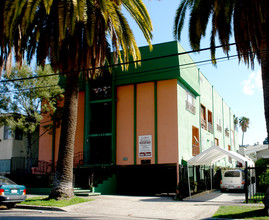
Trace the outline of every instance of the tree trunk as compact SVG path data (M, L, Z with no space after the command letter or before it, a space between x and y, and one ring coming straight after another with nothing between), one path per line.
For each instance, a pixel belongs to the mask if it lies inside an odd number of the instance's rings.
M242 132L242 146L243 146L244 134L244 132Z
M77 122L77 114L78 102L79 88L78 83L79 75L80 74L76 73L66 75L66 84L64 100L64 110L62 119L61 130L60 143L56 171L52 188L49 197L50 198L58 200L72 198L74 194L73 191L73 165L74 147L75 137Z
M31 144L32 140L32 135L29 131L27 134L27 143L28 141L27 148L27 155L26 168L28 176L30 173L31 175L32 159L32 152L31 148L32 142Z
M269 130L269 39L266 37L268 36L264 36L262 40L261 46L262 50L260 51L261 61L262 80L263 86L264 106L265 118L266 122L267 136L268 138ZM268 186L265 197L263 200L264 206L265 204L265 209L267 212L268 214L269 206L269 188Z

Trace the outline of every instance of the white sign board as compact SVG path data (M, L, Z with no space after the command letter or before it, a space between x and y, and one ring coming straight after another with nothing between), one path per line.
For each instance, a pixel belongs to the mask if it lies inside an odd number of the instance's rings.
M141 158L148 157L152 157L152 135L145 135L143 136L139 136L139 157Z

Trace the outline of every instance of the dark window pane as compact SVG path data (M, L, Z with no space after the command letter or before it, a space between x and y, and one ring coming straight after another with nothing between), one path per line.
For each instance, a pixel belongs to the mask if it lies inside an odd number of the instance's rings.
M225 175L223 176L228 177L240 177L240 172L238 171L229 171L225 172Z
M112 160L111 159L112 155L111 144L111 136L103 136L99 137L91 137L90 140L90 164L111 164Z
M16 127L15 134L15 139L18 140L22 140L23 134L22 130L17 128Z
M99 100L112 98L112 78L110 73L108 72L104 72L103 75L96 79L90 81L90 99L93 100Z
M111 133L112 129L112 103L110 102L107 102L103 103L97 103L91 104L91 109L90 128L90 134L96 134L107 133Z

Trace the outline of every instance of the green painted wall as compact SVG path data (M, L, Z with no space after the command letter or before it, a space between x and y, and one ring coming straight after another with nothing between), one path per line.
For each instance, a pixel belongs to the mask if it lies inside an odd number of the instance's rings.
M179 161L192 158L192 126L199 128L199 133L200 153L214 145L215 145L215 138L218 139L219 147L228 150L228 145L230 145L232 151L238 150L238 145L237 132L234 128L233 119L233 113L232 111L212 85L203 74L199 71L197 67L193 67L191 72L199 72L198 79L195 74L190 74L188 81L199 85L199 90L200 96L196 96L191 91L182 81L178 80L178 87L177 91L178 95L178 121L179 133L178 137L179 149ZM189 92L193 97L195 109L196 109L195 114L186 109L187 92ZM227 157L227 159L223 159L216 163L217 166L223 166L236 167L236 161L232 160L231 164ZM201 126L201 104L206 108L206 117L207 127L205 128ZM210 133L208 119L208 111L212 112L213 129ZM230 135L234 134L234 140ZM228 132L227 136L225 130L226 128ZM232 133L232 129L234 133Z
M189 55L190 54L183 54L185 51L180 44L177 44L179 54L182 54L178 56L178 57L180 68L180 77L179 79L193 94L198 95L200 94L199 79L199 73L195 63Z
M192 126L194 126L198 128L200 128L199 117L199 99L198 95L197 97L193 94L179 81L178 82L177 90L178 96L178 132L179 154L179 161L183 160L182 159L186 161L192 158ZM195 114L185 109L186 106L187 92L189 92L191 96L192 96L194 100Z
M206 107L206 117L208 123L208 109L213 114L214 107L213 105L214 103L212 97L213 99L213 93L212 95L213 88L212 86L205 76L200 72L200 94L201 92L200 100L200 104ZM209 148L213 145L214 145L214 130L212 133L208 131L209 124L207 123L207 127L206 131L205 129L201 127L201 132L200 149L203 151Z
M165 43L153 45L153 49L151 52L148 46L144 47L140 47L141 58L143 61L140 65L130 64L128 70L129 71L123 71L121 66L116 66L113 70L115 74L116 85L123 85L139 83L144 82L165 80L172 79L177 79L183 83L194 94L198 95L199 93L198 73L195 65L186 65L194 62L181 46L178 42L174 41Z
M113 70L115 73L116 85L122 85L153 81L160 80L170 79L174 79L179 77L178 56L170 56L178 53L177 42L171 42L153 45L153 49L151 52L148 46L138 48L140 49L141 57L143 61L140 66L138 64L136 68L134 64L129 65L128 71L122 71L121 66L116 66Z

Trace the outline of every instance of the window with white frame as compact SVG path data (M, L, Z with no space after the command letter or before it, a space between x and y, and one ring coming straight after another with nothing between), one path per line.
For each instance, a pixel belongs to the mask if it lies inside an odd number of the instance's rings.
M5 125L4 128L4 140L7 140L12 139L12 131L10 127L10 126Z
M192 113L194 114L196 113L195 104L195 99L187 90L186 93L186 110L187 110Z

